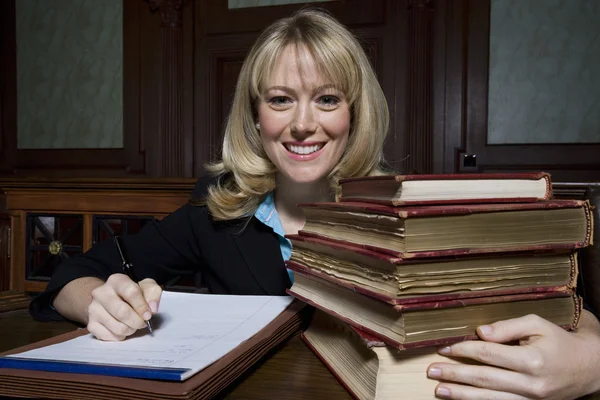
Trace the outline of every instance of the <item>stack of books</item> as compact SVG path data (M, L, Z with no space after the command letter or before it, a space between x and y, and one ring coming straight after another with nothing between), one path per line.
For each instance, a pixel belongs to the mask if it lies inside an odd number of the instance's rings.
M341 197L336 202L301 204L307 222L298 235L289 235L293 250L287 266L296 273L289 293L318 309L311 324L303 335L305 341L354 396L361 399L397 398L399 392L415 400L434 398L435 381L426 379L425 370L432 361L449 361L437 353L437 346L477 338L476 327L501 320L535 314L569 330L577 327L582 303L575 293L578 271L576 250L592 244L593 222L589 203L585 201L552 199L550 175L544 173L514 174L407 175L371 177L341 180Z

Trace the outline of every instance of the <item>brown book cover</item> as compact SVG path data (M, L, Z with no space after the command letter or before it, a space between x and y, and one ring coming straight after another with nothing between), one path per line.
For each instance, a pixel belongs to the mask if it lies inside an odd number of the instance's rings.
M30 370L0 368L0 396L57 398L78 400L123 399L129 400L142 399L210 399L230 384L272 349L298 333L302 329L304 304L295 300L291 305L263 329L229 353L192 377L182 382L172 382L141 379L71 373L46 372ZM12 350L1 354L6 355L18 353L72 339L89 333L84 328Z
M544 172L535 172L531 173L492 173L460 174L386 175L340 179L339 184L342 191L337 201L357 201L397 206L415 204L422 205L515 202L531 202L552 199L552 189L550 175ZM479 192L468 192L468 189L481 184L489 185L487 191ZM447 188L432 186L438 182L447 183ZM509 185L505 187L499 187L503 184Z
M364 249L403 258L452 257L470 254L484 254L502 252L515 252L572 249L582 248L593 244L593 218L591 214L590 205L587 200L549 200L532 203L504 203L395 207L386 205L355 202L333 202L303 203L298 205L305 211L307 219L305 226L298 234L318 238L352 246L358 246ZM494 241L492 246L466 246L459 248L429 249L412 251L402 250L395 245L400 242L401 237L396 238L383 230L393 225L396 233L401 233L404 237L410 229L403 226L410 220L442 220L447 217L493 214L497 221L502 221L507 213L547 210L567 210L570 209L580 209L582 214L577 217L581 219L582 226L577 225L583 233L577 235L577 240L559 243L552 242L520 244L501 245ZM386 246L366 242L367 234L361 235L359 239L348 239L354 232L346 233L356 224L357 232L362 230L365 223L359 220L358 215L362 215L362 219L373 219L369 224L377 224L377 216L397 218L397 221L386 221L387 225L377 226L380 236L386 235ZM338 222L333 218L344 218L348 229L334 231L336 235L319 233L315 228L315 224L335 226ZM515 226L514 230L518 232L529 225ZM494 230L481 231L481 235L492 234ZM520 219L527 214L519 214Z

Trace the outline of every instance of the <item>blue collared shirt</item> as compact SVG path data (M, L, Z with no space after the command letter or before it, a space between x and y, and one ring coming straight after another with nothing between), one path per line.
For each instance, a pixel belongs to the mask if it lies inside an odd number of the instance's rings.
M263 202L259 206L254 215L261 222L273 229L276 234L279 241L281 254L284 261L288 261L291 255L292 246L290 240L284 237L285 233L281 221L275 208L273 193L269 193ZM291 282L293 283L294 276L292 271L288 269L288 274Z

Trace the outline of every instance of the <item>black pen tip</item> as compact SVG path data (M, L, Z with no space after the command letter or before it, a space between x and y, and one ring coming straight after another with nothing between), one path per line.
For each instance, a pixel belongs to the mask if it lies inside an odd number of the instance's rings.
M153 332L153 329L151 324L150 321L147 321L146 320L148 329L152 335Z

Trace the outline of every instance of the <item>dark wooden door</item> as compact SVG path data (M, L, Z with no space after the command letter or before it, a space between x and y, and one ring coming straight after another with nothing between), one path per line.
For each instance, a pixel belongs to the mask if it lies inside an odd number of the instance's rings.
M435 69L434 94L435 98L434 141L433 151L435 161L434 172L454 172L535 171L543 170L551 173L554 182L589 182L600 181L600 130L586 142L560 143L550 135L544 140L544 132L538 132L542 139L527 142L517 141L502 143L494 142L490 134L490 63L490 41L491 1L487 0L470 1L462 0L450 0L437 3L435 33ZM567 134L578 135L576 124L566 125ZM532 87L530 92L543 95L545 88ZM540 117L532 113L526 117L527 121ZM515 97L513 101L520 101L528 95L525 90L521 98ZM560 54L555 60L567 62ZM535 56L536 63L544 54ZM506 127L513 121L506 120ZM545 118L553 118L549 112ZM600 119L599 114L592 118ZM537 104L530 107L534 110ZM552 79L562 79L558 76Z

